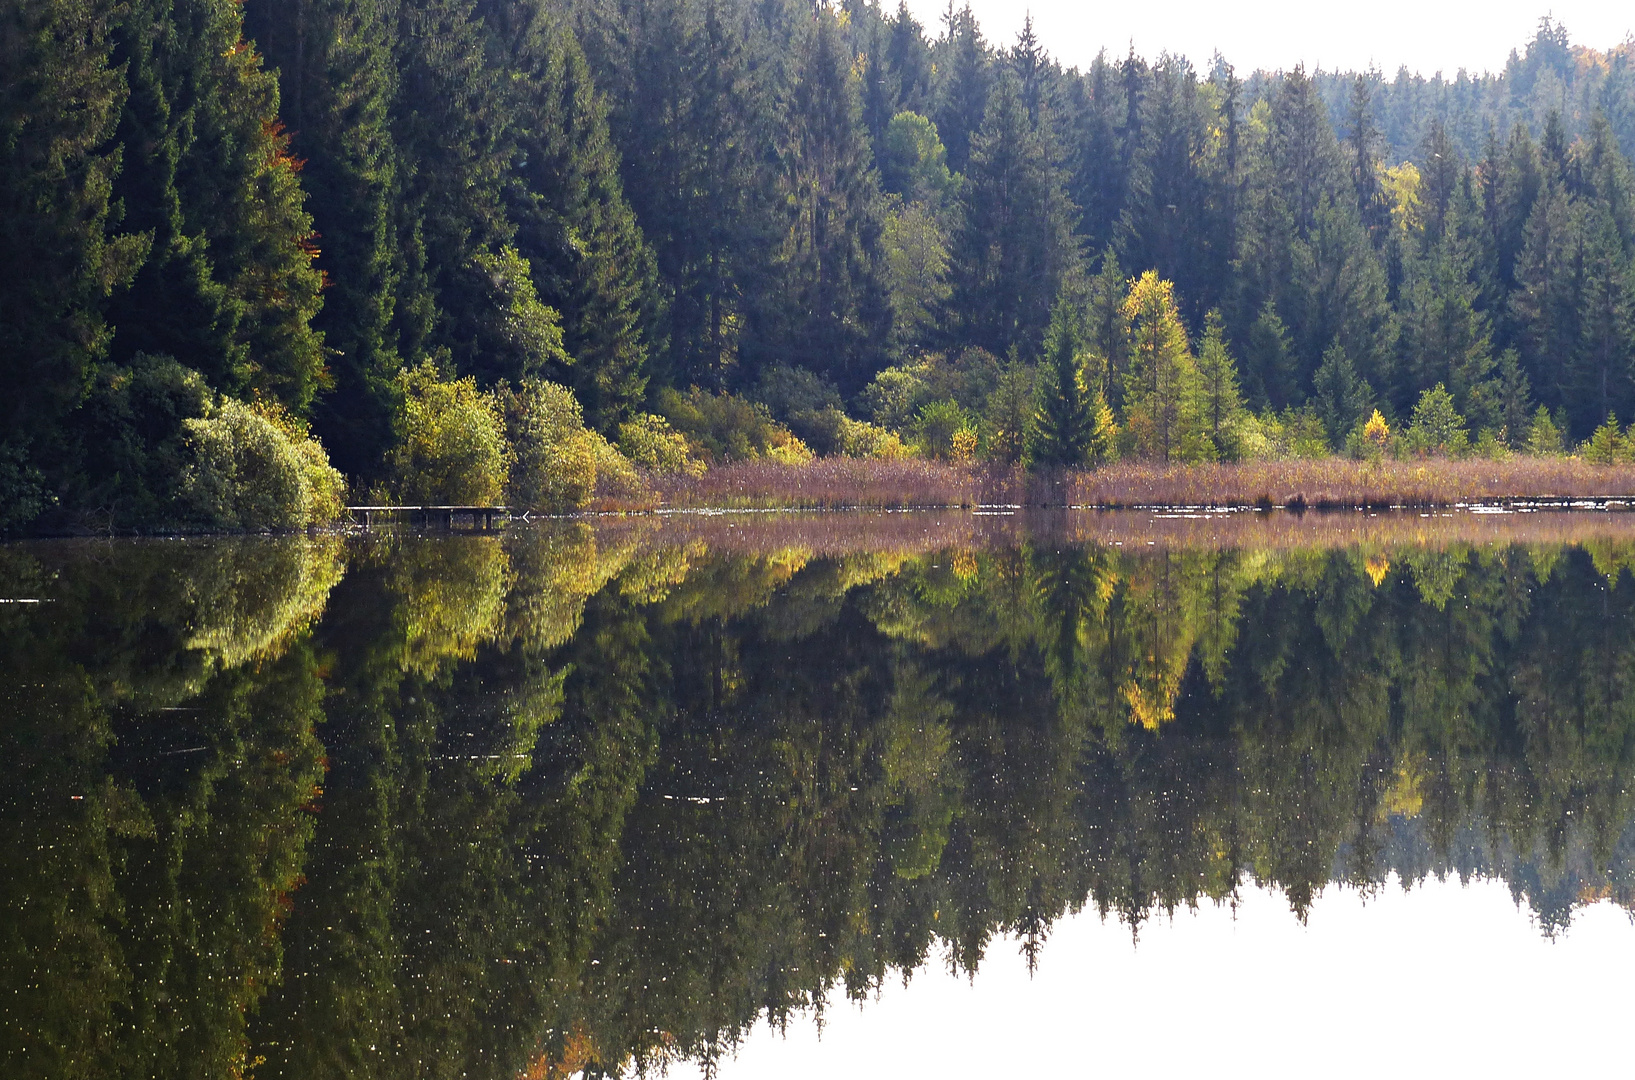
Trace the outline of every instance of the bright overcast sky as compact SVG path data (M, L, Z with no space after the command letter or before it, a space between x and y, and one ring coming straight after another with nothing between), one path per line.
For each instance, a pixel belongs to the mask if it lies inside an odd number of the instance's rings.
M1367 3L1336 3L1313 0L1123 0L1088 3L1078 0L969 0L988 41L1010 44L1030 9L1038 35L1052 54L1066 66L1086 66L1101 49L1123 56L1132 40L1138 53L1152 59L1164 51L1182 53L1204 69L1217 49L1242 73L1257 69L1291 68L1297 61L1331 70L1363 69L1372 65L1392 74L1401 64L1423 73L1498 70L1511 51L1532 38L1539 17L1550 12L1566 26L1574 42L1603 50L1622 41L1635 27L1635 5L1611 0L1378 0ZM946 0L909 0L909 7L933 37L940 32ZM896 0L882 0L882 6L894 10Z

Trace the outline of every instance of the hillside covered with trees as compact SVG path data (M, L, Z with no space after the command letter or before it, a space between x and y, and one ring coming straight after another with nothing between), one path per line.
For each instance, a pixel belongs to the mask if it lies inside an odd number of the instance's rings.
M967 9L928 27L875 4L729 0L6 0L0 3L0 234L9 257L0 276L0 528L291 527L333 519L345 497L572 507L597 490L729 460L915 456L1074 467L1122 456L1187 462L1307 456L1581 452L1607 462L1635 455L1618 422L1634 419L1635 47L1589 50L1549 20L1498 74L1236 73L1227 61L1102 55L1086 71L1063 69L1028 28L1015 43L989 42Z

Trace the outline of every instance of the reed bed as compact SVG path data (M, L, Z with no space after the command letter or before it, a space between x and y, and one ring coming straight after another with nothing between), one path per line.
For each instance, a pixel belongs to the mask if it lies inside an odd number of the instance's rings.
M1340 459L1179 466L1126 462L1091 470L1043 473L961 466L922 460L884 461L825 459L801 466L762 461L728 464L696 477L659 477L640 499L602 500L596 510L631 510L664 508L759 509L945 508L1007 505L1124 508L1158 507L1427 508L1474 503L1561 502L1635 498L1635 465L1593 465L1579 459L1516 457L1504 461L1444 460L1365 462Z
M634 542L645 548L698 545L720 553L762 555L798 549L819 557L886 552L913 555L946 550L1005 550L1023 545L1072 546L1095 544L1141 552L1235 549L1284 550L1383 549L1409 547L1444 549L1457 546L1635 544L1635 513L1552 509L1491 510L1463 508L1419 511L1395 510L1266 511L1026 509L997 511L687 512L589 518L583 523L608 541Z

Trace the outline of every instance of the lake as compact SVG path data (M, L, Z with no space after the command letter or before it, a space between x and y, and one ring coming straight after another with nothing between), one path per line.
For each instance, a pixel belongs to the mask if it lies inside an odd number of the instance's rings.
M1387 514L1022 513L995 507L976 513L682 515L514 525L493 533L28 542L0 545L0 1075L33 1078L555 1078L577 1075L857 1076L1431 1074L1589 1069L1627 1062L1628 974L1635 966L1635 514L1590 512Z

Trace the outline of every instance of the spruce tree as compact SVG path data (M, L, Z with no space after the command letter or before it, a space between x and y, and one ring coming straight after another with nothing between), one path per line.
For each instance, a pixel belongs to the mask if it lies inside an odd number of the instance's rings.
M1035 465L1071 468L1089 464L1094 443L1097 395L1086 381L1077 320L1067 297L1062 295L1055 303L1045 341L1039 404L1033 420L1031 459Z
M1572 368L1577 353L1580 297L1577 243L1567 192L1560 183L1552 181L1541 191L1526 224L1524 244L1516 260L1515 288L1510 297L1510 313L1524 368L1544 404L1553 407L1565 404L1572 382ZM1580 416L1575 433L1587 434L1596 421L1586 427Z
M824 374L847 392L859 390L883 363L890 313L888 297L876 269L880 255L879 189L860 115L857 86L832 12L819 15L805 45L789 111L790 141L782 187L788 215L781 253L783 292L761 315L753 360L770 362L773 357Z
M991 77L986 47L975 19L968 5L955 13L951 3L945 20L944 35L938 42L935 68L943 73L935 90L936 105L933 116L948 151L950 167L957 172L966 172L972 152L973 141L987 114Z
M400 235L407 225L397 215L403 167L392 130L392 112L399 86L394 50L397 28L396 0L246 0L246 29L279 73L281 114L291 130L293 154L306 162L301 177L321 246L316 265L326 276L325 305L313 323L324 335L334 382L314 406L314 426L338 468L359 478L377 478L391 439L396 374L400 366L396 320L402 257Z
M548 14L540 0L483 0L477 9L489 38L489 56L507 72L505 106L516 146L506 198L509 217L516 224L515 247L528 260L540 301L561 313L568 370L549 373L574 389L590 425L609 432L643 399L647 383L648 341L656 331L660 308L653 256L623 195L618 153L608 131L605 106L575 36Z
M1359 376L1341 344L1336 340L1325 352L1323 360L1314 377L1313 403L1323 424L1330 446L1336 449L1344 448L1348 436L1374 407L1373 395L1367 382Z
M1627 416L1630 409L1631 367L1635 352L1630 343L1635 332L1635 298L1629 263L1611 207L1598 198L1583 210L1581 222L1581 286L1578 315L1579 341L1566 397L1569 415L1576 431L1593 426L1596 420L1618 412Z
M1242 416L1244 405L1240 390L1237 368L1227 343L1221 315L1216 309L1206 313L1204 334L1199 346L1196 362L1198 377L1198 412L1203 430L1219 457L1229 458L1237 457L1235 425Z
M127 227L152 233L152 250L130 289L114 299L109 315L116 328L112 356L122 362L139 353L168 354L203 374L217 390L237 394L260 393L303 413L326 378L324 340L311 324L321 305L316 239L287 135L280 122L278 82L243 35L242 10L234 0L135 0L124 7L117 34L131 88L117 134L124 147L124 167L113 193L125 206Z
M126 284L146 254L148 235L122 232L110 205L110 191L121 164L121 152L111 141L127 91L112 57L111 23L116 5L98 0L30 0L11 4L0 18L0 38L5 39L6 72L0 92L0 246L7 254L0 273L0 386L4 396L4 427L0 439L0 529L22 524L47 508L46 474L68 467L74 450L63 422L83 397L91 368L104 356L111 333L103 314L109 294Z
M1000 356L1014 349L1024 356L1036 352L1050 318L1049 301L1078 270L1079 252L1072 230L1073 209L1063 190L1061 174L1052 158L1048 118L1037 127L1029 121L1015 76L1002 68L990 99L988 113L976 138L962 194L963 225L954 244L952 324L964 343L977 344Z

